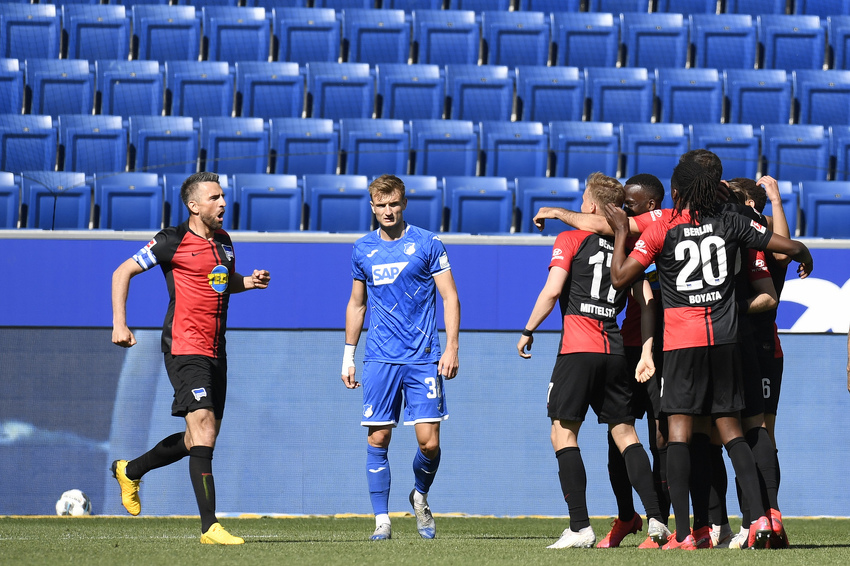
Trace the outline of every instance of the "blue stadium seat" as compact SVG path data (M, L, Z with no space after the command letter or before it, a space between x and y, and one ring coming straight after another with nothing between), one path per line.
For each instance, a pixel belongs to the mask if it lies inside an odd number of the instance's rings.
M585 79L590 108L588 120L616 123L629 122L650 122L653 112L653 76L644 68L601 68L591 67L585 69Z
M24 74L17 59L0 59L0 114L20 114L23 108Z
M305 175L304 182L307 228L312 231L341 232L358 232L365 233L371 229L373 215L371 211L367 177L358 175Z
M795 15L759 15L756 20L757 34L763 56L759 66L766 69L783 69L787 71L798 69L822 69L825 53L826 30L821 25L820 20L817 16Z
M331 8L336 10L355 9L370 9L374 7L374 0L313 0L314 7L319 8Z
M687 62L688 46L688 29L682 14L668 13L636 13L629 12L620 14L622 35L621 42L625 51L624 66L649 68L668 67L684 68Z
M723 92L719 72L715 69L674 69L660 68L655 70L656 94L658 105L658 122L687 124L705 122L720 123L722 116Z
M129 230L161 230L163 222L163 188L156 173L122 173L120 174L95 174L94 179L94 205L95 214L93 223L96 228L120 231Z
M0 171L0 229L13 229L18 227L20 215L20 185L15 181L13 173Z
M183 5L187 5L191 4L196 6L199 11L204 7L209 6L237 7L241 0L177 0L176 4Z
M508 11L511 5L511 0L449 0L448 5L448 9L455 10L470 10L480 14L485 11L495 11L497 10Z
M94 5L70 4L62 6L62 24L65 48L63 57L69 59L106 60L126 60L129 54L131 37L130 20L123 5Z
M342 158L341 172L345 174L375 176L385 173L399 175L408 174L408 157L410 149L409 133L403 121L390 119L347 119L340 120L340 146Z
M410 23L406 21L404 10L384 10L345 9L342 16L343 48L343 61L356 62L373 64L388 63L407 64L410 54L411 38Z
M445 205L448 210L448 231L476 234L509 233L511 228L514 204L514 193L508 186L507 179L500 177L461 177L451 176L444 178Z
M474 65L478 63L479 55L480 31L475 12L466 10L439 11L435 10L415 10L413 14L413 26L414 62L439 65L456 64L467 64Z
M410 224L436 233L441 231L442 227L444 209L442 180L434 176L403 175L399 177L405 185L405 196L407 200L407 206L403 214L405 221Z
M455 120L412 120L411 125L411 143L414 154L414 162L413 171L415 175L458 176L474 176L477 171L479 144L478 132L471 121Z
M651 0L588 0L588 12L607 12L617 14L628 12L648 12L650 8Z
M779 180L778 186L784 213L785 214L791 236L800 235L798 230L799 224L798 217L800 212L799 201L799 183L789 181ZM773 210L771 202L768 200L762 213L767 216L773 216Z
M164 77L158 61L137 61L109 60L95 62L95 72L97 89L96 110L98 114L114 115L126 117L133 115L161 115L163 110L164 90Z
M828 52L829 56L829 68L839 70L850 70L850 16L829 16L827 19L827 33L829 48Z
M687 16L693 14L717 14L717 0L658 0L657 12L661 12L678 13Z
M92 112L94 100L95 78L88 62L84 60L28 59L25 63L25 83L31 94L29 114L46 114L56 117L60 114L86 114Z
M228 63L208 61L165 61L166 85L166 112L173 116L189 116L193 117L208 116L231 116L234 98L233 78L230 73Z
M271 232L297 231L301 229L301 221L303 205L303 190L296 175L266 174L240 174L234 176L234 189L238 195L239 211L239 230Z
M747 14L720 14L716 15L692 14L689 18L690 40L692 52L692 66L702 68L731 69L753 69L756 63L757 49L758 44L756 30L752 17Z
M689 147L689 139L682 124L668 124L622 123L620 128L621 151L625 160L623 177L630 177L639 173L648 173L660 178L666 178L670 177L679 160L680 155L687 152Z
M185 175L168 174L162 176L165 198L165 226L177 226L186 221L189 216L188 210L182 200L180 194L182 184L186 177ZM228 175L219 175L219 183L223 190L226 207L223 223L223 228L229 231L234 229L236 225L235 221L238 214L238 205L234 188L230 185Z
M550 47L550 18L542 12L524 12L488 11L481 15L482 35L485 51L481 58L486 65L505 65L511 68L521 65L533 65L544 66L548 64Z
M232 64L238 61L268 61L270 53L270 24L264 8L220 6L206 6L202 8L203 40L203 59L213 61L225 61Z
M200 157L200 170L211 171L222 174L254 173L259 174L267 172L269 157L269 134L264 121L260 118L201 117L199 121L201 146Z
M196 172L199 149L198 133L191 117L163 116L129 116L129 143L131 167L138 172L149 172L159 174L173 173L187 176Z
M443 0L383 0L383 7L391 9L400 9L409 13L415 10L441 10L443 5Z
M578 178L583 183L589 174L599 171L613 177L617 172L619 157L619 134L612 123L598 122L563 121L550 123L549 131L550 141L550 149L554 158L552 177L567 177Z
M702 123L689 125L690 145L691 149L703 148L713 152L722 160L724 179L741 178L747 178L756 179L759 165L759 139L754 136L752 124L734 124Z
M57 158L57 130L50 116L41 115L0 114L0 170L14 172L29 170L46 170L51 171L55 169Z
M307 7L307 0L247 0L246 5L253 7L263 7L267 9L286 7L298 7L302 8Z
M339 150L339 137L332 120L316 118L271 118L270 123L270 138L275 173L300 175L311 174L336 174Z
M844 15L850 15L850 3L846 0L794 0L794 14L805 15L815 15L824 18L829 16Z
M589 67L615 67L619 57L619 48L620 20L611 13L584 13L564 11L553 12L551 19L551 39L554 46L553 64L582 68Z
M194 6L137 5L132 7L133 31L133 59L152 60L162 63L166 61L196 61L199 57L201 41L201 23Z
M320 62L316 63L308 63L306 67L308 101L307 106L308 116L312 117L337 119L346 118L371 118L374 110L374 78L370 71L369 65L364 63L333 63Z
M801 181L800 188L801 210L804 222L804 237L833 238L850 239L850 223L847 218L850 211L850 182L844 181Z
M22 221L22 227L37 229L56 230L67 230L88 229L90 224L92 197L92 189L86 182L85 174L76 172L32 171L22 171L21 175L22 183L22 201L26 207Z
M540 207L560 207L575 211L580 210L583 198L583 193L579 179L573 178L558 178L522 177L516 179L517 231L525 233L540 233L532 221ZM572 229L559 221L547 221L542 232L545 235L556 235L562 231Z
M518 66L515 70L516 75L517 111L518 119L525 121L537 121L544 122L569 120L581 121L584 111L585 86L583 74L575 67Z
M513 106L514 84L513 76L506 66L487 65L483 66L471 65L446 65L446 88L448 100L446 118L477 121L486 120L510 120Z
M829 168L829 152L828 139L822 125L811 125L767 124L762 126L762 154L765 161L763 172L777 179L792 181L815 180L826 181Z
M538 176L545 177L547 172L548 156L548 128L544 129L543 123L537 122L481 121L480 126L481 151L483 162L483 168L485 176L494 176L510 178Z
M443 115L445 104L445 80L438 65L410 64L381 64L376 67L378 117L407 120L422 119L440 119Z
M0 58L11 58L20 60L58 58L60 52L61 34L61 21L54 5L47 4L2 3L0 7Z
M91 115L63 115L58 116L59 147L65 160L60 158L60 167L65 171L82 172L88 174L125 172L127 162L127 131L122 125L121 116Z
M840 181L850 181L850 126L830 126L828 130L830 153L831 159L834 165L834 171L831 178Z
M796 112L795 123L801 124L842 125L850 125L850 71L836 70L797 70L792 73L792 81L794 100L794 105Z
M580 12L581 0L520 0L519 7L520 11L540 11L549 14L556 12Z
M786 14L786 0L726 0L725 7L727 13L738 14L747 14L753 16L757 16L763 14Z
M276 117L301 117L303 112L305 79L299 72L299 64L288 62L239 61L235 65L236 87L236 116L269 118Z
M275 8L273 18L273 33L278 46L277 61L296 62L303 65L309 62L337 62L340 55L340 42L341 26L333 9L299 8Z
M791 113L791 83L784 70L774 70L726 69L724 73L724 91L728 109L727 123L747 123L755 125L788 123Z

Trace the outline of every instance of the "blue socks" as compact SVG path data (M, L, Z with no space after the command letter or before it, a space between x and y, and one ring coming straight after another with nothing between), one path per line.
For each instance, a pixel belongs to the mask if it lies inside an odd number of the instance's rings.
M373 511L375 515L384 514L388 514L388 504L391 481L391 476L387 454L388 450L367 445L367 456L366 461L367 475L367 479Z
M420 493L427 494L434 480L440 462L441 452L439 449L435 458L429 459L422 453L421 449L418 448L413 462L414 482L415 489Z

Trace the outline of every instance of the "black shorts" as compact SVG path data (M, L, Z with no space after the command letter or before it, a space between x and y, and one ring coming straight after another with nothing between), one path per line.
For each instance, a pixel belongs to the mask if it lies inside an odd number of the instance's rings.
M704 347L685 348L665 352L665 373L663 377L661 403L663 413L670 414L708 415L740 411L744 407L742 369L739 349L737 343Z
M774 357L774 350L771 343L770 347L757 348L759 363L761 371L762 393L764 400L764 414L776 415L781 391L782 380L782 376L784 368L784 357Z
M165 352L164 357L166 370L174 390L174 399L172 405L172 416L184 417L189 413L199 409L212 409L217 420L222 418L226 400L227 378L227 362L225 357L215 358L198 355L173 355Z
M659 362L663 355L659 351L659 355L653 355L653 360L657 371L648 381L641 383L634 379L629 380L633 389L634 407L635 411L633 415L636 419L640 419L646 414L650 418L658 419L661 411L661 373L663 365ZM633 378L638 363L640 359L641 347L626 346L627 375Z
M754 340L752 334L741 335L740 348L742 362L744 389L744 401L745 405L741 412L741 417L751 417L765 412L765 400L762 381L763 371Z
M548 415L550 419L583 422L589 406L593 408L599 423L614 424L633 421L632 389L627 381L625 356L594 353L575 353L559 355L553 370L547 400Z

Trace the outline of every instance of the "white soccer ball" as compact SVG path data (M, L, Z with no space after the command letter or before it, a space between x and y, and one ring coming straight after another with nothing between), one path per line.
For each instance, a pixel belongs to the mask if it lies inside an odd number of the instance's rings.
M82 516L91 514L91 501L85 493L78 489L73 489L64 492L56 503L55 507L57 515L64 516Z

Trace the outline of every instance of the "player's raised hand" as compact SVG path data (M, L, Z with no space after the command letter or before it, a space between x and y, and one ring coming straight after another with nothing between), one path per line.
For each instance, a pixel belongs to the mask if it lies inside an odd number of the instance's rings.
M264 289L268 287L270 280L270 273L266 270L254 270L251 277L252 288L257 289Z
M137 343L132 331L131 332L127 326L123 326L121 327L114 327L112 334L112 342L117 345L126 348L131 347Z
M618 231L628 233L629 230L628 217L625 210L610 203L605 205L604 210L605 217L609 225L616 234Z
M517 344L517 348L519 355L523 358L527 359L531 358L532 354L530 352L532 347L533 341L533 336L522 335L519 340Z

